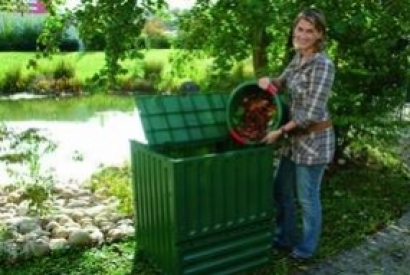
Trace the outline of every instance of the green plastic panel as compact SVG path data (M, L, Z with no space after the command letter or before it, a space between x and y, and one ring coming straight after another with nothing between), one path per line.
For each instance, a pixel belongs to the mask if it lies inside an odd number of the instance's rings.
M267 267L271 259L270 255L272 236L272 229L270 220L258 223L241 227L237 229L222 232L222 233L188 243L178 246L177 261L181 263L179 266L174 264L175 274L197 275L198 274L213 274L217 275L226 274L242 274L263 267Z
M225 139L228 135L226 116L226 104L230 93L197 93L199 94L177 95L136 96L135 98L145 135L149 145L156 146L170 146L190 143L207 142Z
M237 274L242 265L243 270L266 262L259 255L269 250L272 229L266 229L266 224L271 223L273 216L272 188L273 158L273 147L266 146L247 148L184 158L172 158L153 150L148 146L131 140L134 204L137 224L136 228L139 248L146 251L155 258L161 269L168 270L180 270L180 272L168 274ZM221 250L225 247L224 242L236 242L237 238L229 239L230 232L241 232L247 228L254 226L258 227L264 225L263 236L268 235L263 241L255 236L255 242L250 241L236 244L243 249L223 256ZM176 252L189 244L204 243L199 250ZM218 236L222 238L220 246L205 240ZM198 262L187 254L205 254L204 258L198 256ZM214 262L216 266L209 272L204 271ZM220 267L215 263L215 258L219 259ZM251 233L248 238L253 238Z

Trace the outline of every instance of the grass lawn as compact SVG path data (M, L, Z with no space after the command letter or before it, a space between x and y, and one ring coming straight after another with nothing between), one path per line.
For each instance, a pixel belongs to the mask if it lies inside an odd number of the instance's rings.
M313 261L302 267L307 269L310 264L317 263L344 250L357 246L367 236L373 234L401 216L408 209L410 201L408 195L410 191L410 186L407 178L395 172L387 170L381 171L372 170L367 167L342 167L332 175L327 177L322 188L324 219L324 227L321 244L317 255ZM98 248L80 251L73 251L67 252L63 255L54 255L49 257L12 264L3 265L0 271L0 275L77 275L96 274L100 275L151 274L161 274L137 254L138 244L133 240L128 240L123 242ZM272 253L272 263L264 269L263 273L254 272L248 274L269 274L282 275L293 274L295 270L301 268L283 257Z
M104 66L105 62L104 52L89 52L85 53L77 52L71 53L62 53L55 56L51 59L40 59L38 62L39 68L43 68L52 67L62 60L75 65L76 74L79 79L84 80L92 76ZM35 53L27 52L1 52L0 55L0 76L11 69L22 67L26 73L30 71L26 69L27 62L31 59L35 58ZM145 54L144 60L149 61L153 60L163 62L167 62L171 50L148 50L150 51L141 52ZM128 68L133 68L133 63L126 59L123 64Z

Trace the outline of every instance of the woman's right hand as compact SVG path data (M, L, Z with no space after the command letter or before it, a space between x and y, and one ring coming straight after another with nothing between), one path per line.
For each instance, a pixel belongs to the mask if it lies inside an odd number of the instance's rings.
M259 77L258 83L259 87L264 90L267 90L270 84L271 84L270 79L271 78L265 77L261 77L260 79Z
M263 143L268 144L272 144L276 142L282 134L282 130L275 130L268 132L266 136L260 141Z

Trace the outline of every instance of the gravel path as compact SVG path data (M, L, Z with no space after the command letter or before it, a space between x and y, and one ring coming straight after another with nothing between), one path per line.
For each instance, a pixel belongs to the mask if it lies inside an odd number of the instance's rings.
M366 241L351 250L345 251L325 261L313 266L310 266L307 270L299 272L298 275L410 275L410 210L399 219L399 220L373 236L368 237ZM410 130L406 130L403 134L401 141L401 148L400 152L404 163L410 167ZM409 119L410 109L410 105L406 110L406 118Z
M362 244L357 247L339 254L334 257L327 260L310 268L306 271L301 272L297 275L394 275L406 275L410 274L410 209L400 220L369 238Z

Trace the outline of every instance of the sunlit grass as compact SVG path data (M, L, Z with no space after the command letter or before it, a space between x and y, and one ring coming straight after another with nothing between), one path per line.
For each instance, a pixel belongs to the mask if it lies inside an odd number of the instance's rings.
M62 60L74 65L77 77L82 80L92 77L96 73L102 68L104 67L105 61L105 57L103 52L75 52L71 53L64 53L58 54L50 58L38 59L37 62L38 68L45 68L49 67L53 68L56 64ZM27 66L30 59L35 59L35 53L29 52L0 52L0 76L12 68L22 68L24 73L26 74L35 70L32 68L28 70ZM144 59L140 60L126 60L121 63L130 70L135 66L135 62L147 61L155 59L156 61L167 62L171 50L150 50L144 52Z

